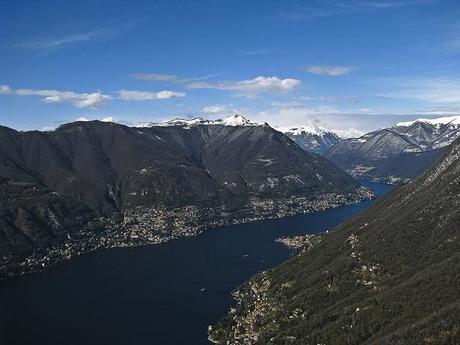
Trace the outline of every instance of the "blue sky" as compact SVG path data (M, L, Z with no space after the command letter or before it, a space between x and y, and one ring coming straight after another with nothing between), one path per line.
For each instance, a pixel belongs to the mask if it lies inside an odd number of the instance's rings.
M365 131L408 119L460 114L460 2L456 0L416 0L218 1L4 1L0 1L0 124L20 129L45 129L80 118L109 119L128 124L182 117L200 116L214 118L238 112L253 120L266 121L275 126L299 125L313 121L350 135L349 128Z

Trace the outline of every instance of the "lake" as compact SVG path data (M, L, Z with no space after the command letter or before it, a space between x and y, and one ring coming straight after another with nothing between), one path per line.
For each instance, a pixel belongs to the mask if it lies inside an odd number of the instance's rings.
M14 281L0 292L0 345L44 344L49 345L100 345L104 344L117 345L209 345L207 338L207 328L225 315L233 304L231 292L255 273L273 267L288 258L291 251L274 239L285 236L320 233L342 222L372 205L374 200L317 213L232 226L211 230L196 237L180 239L159 245L130 248L118 248L96 252L58 264L42 272L28 275ZM373 189L378 196L390 190L392 186L378 183L364 182L363 184Z

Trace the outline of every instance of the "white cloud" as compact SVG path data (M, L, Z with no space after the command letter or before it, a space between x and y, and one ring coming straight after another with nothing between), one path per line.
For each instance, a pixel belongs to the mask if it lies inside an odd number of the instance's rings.
M181 97L185 96L185 93L166 90L155 92L146 91L124 90L118 91L117 96L115 96L104 94L99 91L91 93L78 93L71 91L65 91L41 89L14 89L6 85L0 85L0 94L6 95L27 96L35 96L42 97L42 101L46 103L68 103L78 108L98 108L105 104L108 100L119 99L126 101L137 101L167 99L175 97Z
M9 86L5 85L0 85L0 94L10 94L12 93L12 89Z
M28 41L22 42L16 45L17 47L22 48L33 50L54 50L70 44L84 42L93 41L116 35L113 31L107 30L102 30L100 31L93 31L81 33L58 37L36 38Z
M290 78L282 79L275 76L259 76L251 79L236 81L209 81L209 79L217 75L216 74L197 78L185 78L170 74L158 73L137 73L129 75L131 78L149 81L156 81L177 84L184 84L187 89L214 89L236 91L248 97L261 93L277 93L290 91L300 86L301 82L300 80ZM261 53L252 51L251 54Z
M129 90L122 90L118 92L118 98L127 101L138 101L151 100L166 99L176 97L181 97L185 96L185 93L166 90L158 92L143 91Z
M87 107L96 108L101 106L108 100L112 99L112 96L103 94L99 91L92 93L78 93L71 91L64 91L41 89L14 89L6 85L2 85L0 88L0 94L5 94L21 96L37 96L42 97L43 102L48 103L69 103L79 108L83 108Z
M320 65L309 65L311 66L306 66L304 69L306 72L318 75L333 76L339 76L346 75L352 72L354 69L353 67L345 66Z
M231 104L213 104L215 105L210 105L206 106L201 109L201 112L205 114L210 114L222 116L226 114L226 115L233 114L242 114L247 113L247 109L242 107L235 107L235 105Z
M275 76L268 77L262 76L255 77L256 78L234 82L194 82L187 85L188 88L195 89L214 89L238 91L246 95L252 95L260 93L275 93L292 91L293 90L300 86L301 82L297 79L281 79Z
M236 91L240 94L250 97L260 93L277 93L290 91L300 86L301 80L289 78L282 79L276 76L258 76L252 79L236 81L209 81L209 79L215 77L216 74L195 78L184 78L176 75L160 73L136 73L129 76L133 78L141 80L162 82L176 84L184 84L187 89L212 89ZM254 55L262 53L262 51L252 51L245 55Z
M45 98L45 102L49 103L53 103L70 102L79 108L83 108L88 107L94 108L99 107L104 104L104 102L111 99L112 97L108 95L101 94L100 92L96 92L89 94L78 94L67 96L60 95L56 95L49 97Z
M158 98L161 99L166 99L176 97L184 97L186 94L183 92L179 92L173 91L165 90L157 93Z

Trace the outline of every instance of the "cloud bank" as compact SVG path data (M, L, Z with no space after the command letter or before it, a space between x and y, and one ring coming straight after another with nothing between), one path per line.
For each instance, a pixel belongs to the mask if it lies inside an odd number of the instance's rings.
M291 78L281 79L275 76L265 77L267 76L259 76L252 79L244 80L233 82L194 82L187 85L188 88L193 89L213 89L237 91L245 95L252 95L260 93L276 93L292 91L300 86L301 82L300 80Z
M184 78L176 75L160 73L136 73L129 76L140 80L166 82L176 84L184 84L187 89L211 89L235 91L242 95L251 96L261 93L276 93L292 91L301 85L301 81L297 79L287 78L283 79L276 76L258 76L252 79L249 79L237 81L209 81L209 79L216 75L210 75L198 78Z
M43 97L43 102L48 103L69 103L78 108L83 108L87 107L96 108L101 106L108 100L112 99L112 96L103 94L99 91L91 93L78 93L71 91L65 91L41 89L14 89L6 85L2 85L0 88L0 94L23 96L38 96Z
M91 93L79 93L71 91L65 91L42 89L14 89L7 85L0 85L0 95L31 96L35 96L42 97L42 101L45 103L67 103L79 108L98 108L104 105L109 101L115 99L126 101L134 101L159 100L185 96L186 93L166 90L155 92L148 91L126 90L120 90L114 95L104 94L99 91Z

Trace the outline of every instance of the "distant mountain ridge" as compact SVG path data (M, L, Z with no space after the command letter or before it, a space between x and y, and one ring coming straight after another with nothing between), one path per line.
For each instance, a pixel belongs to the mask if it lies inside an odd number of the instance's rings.
M252 126L269 125L265 123L261 123L253 122L241 115L236 114L221 119L217 119L213 120L207 119L200 117L189 119L183 119L179 118L170 120L163 122L150 122L143 124L136 125L136 127L166 127L171 126L190 127L200 125L212 125L235 126Z
M303 149L308 152L313 152L324 155L331 148L342 140L337 134L333 132L318 126L310 125L306 125L298 127L280 128L278 129L294 141Z
M305 152L283 134L266 125L255 125L240 117L233 117L220 121L141 127L129 127L115 123L94 121L64 124L54 131L44 132L20 132L0 126L0 250L3 254L0 260L0 282L8 277L98 248L156 243L180 236L189 236L200 232L209 227L314 211L356 201L370 196L353 178L321 156Z
M354 175L375 179L386 180L407 181L429 168L440 155L445 152L444 148L460 137L460 116L441 118L428 120L422 119L406 122L401 122L390 128L386 128L368 133L358 138L346 139L334 146L326 153L326 157ZM404 171L397 168L399 165L403 167ZM398 161L406 163L401 165Z
M460 116L454 116L450 117L445 117L433 119L418 119L414 121L404 122L397 123L393 128L399 133L406 135L418 147L421 152L424 151L441 148L449 145L455 141L460 135Z
M440 117L431 119L421 118L415 120L402 122L398 122L394 127L409 127L418 122L421 123L425 123L437 126L446 125L452 125L458 127L460 126L460 116L450 116L446 117Z

